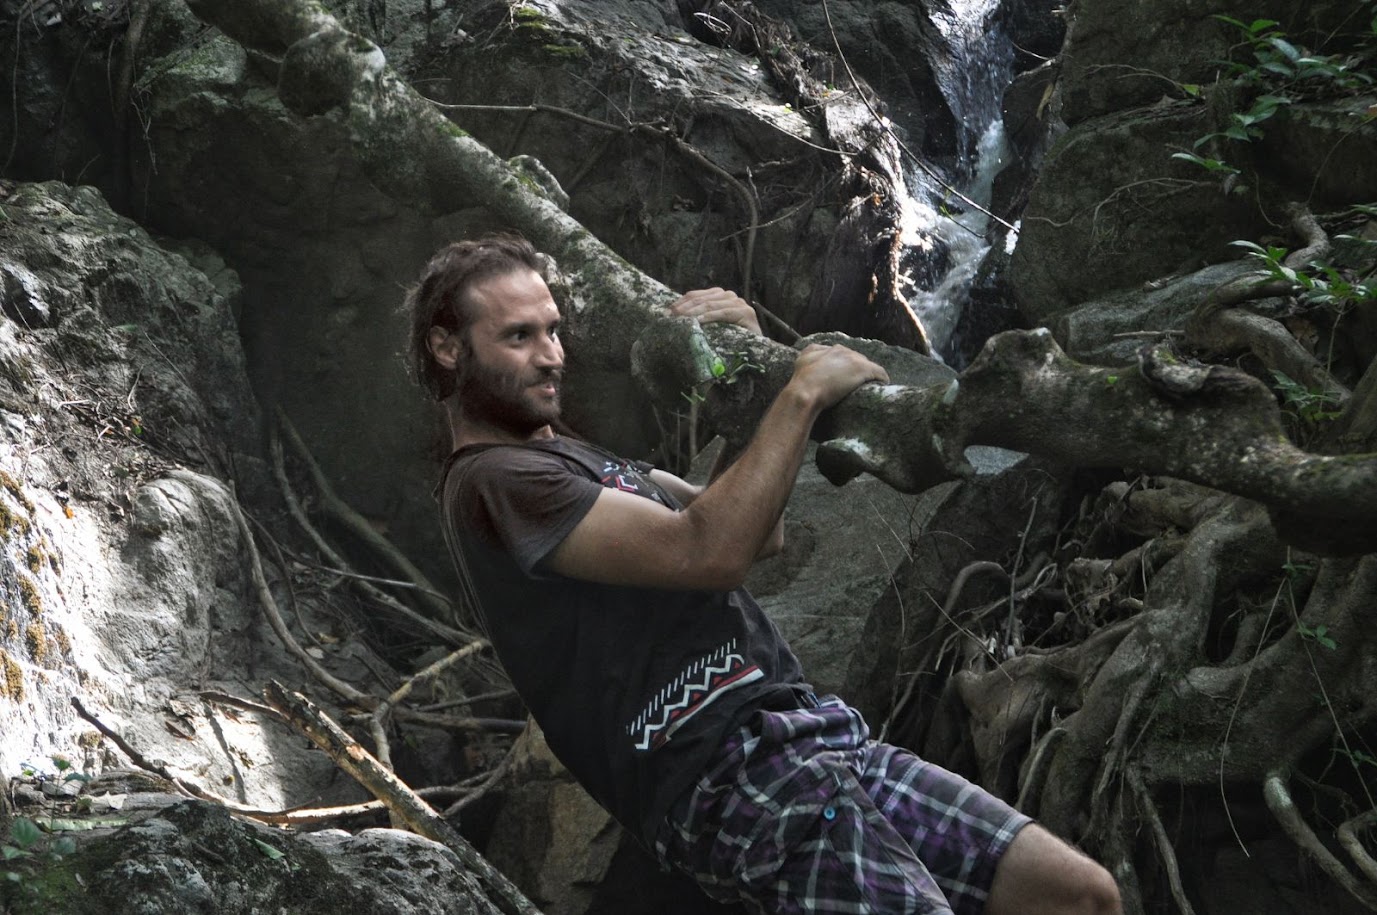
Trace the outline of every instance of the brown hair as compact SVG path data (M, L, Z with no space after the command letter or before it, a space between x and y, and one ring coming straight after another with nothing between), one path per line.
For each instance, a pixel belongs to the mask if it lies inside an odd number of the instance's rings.
M443 400L455 392L456 374L443 369L435 361L429 347L428 339L431 328L437 326L459 335L467 355L469 344L467 330L472 321L470 291L476 284L493 277L528 269L545 276L545 261L529 241L515 234L498 233L447 245L434 255L423 270L419 281L407 294L403 306L410 320L408 359L414 378L436 400Z

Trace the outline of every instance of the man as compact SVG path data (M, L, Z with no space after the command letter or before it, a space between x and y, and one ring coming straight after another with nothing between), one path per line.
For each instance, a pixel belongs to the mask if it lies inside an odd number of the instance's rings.
M814 697L789 646L741 585L754 559L780 546L780 520L816 417L863 383L888 381L884 369L845 347L810 346L798 355L792 378L769 408L748 448L703 490L560 433L561 316L542 277L543 260L526 241L508 235L449 245L432 259L408 299L412 322L411 355L418 378L447 409L455 447L439 489L447 538L467 594L505 667L557 756L595 798L661 859L694 877L710 896L778 913L1119 912L1117 889L1107 872L994 797L903 750L871 742L861 716L834 697ZM689 293L671 307L673 314L759 329L749 305L731 293L715 288Z

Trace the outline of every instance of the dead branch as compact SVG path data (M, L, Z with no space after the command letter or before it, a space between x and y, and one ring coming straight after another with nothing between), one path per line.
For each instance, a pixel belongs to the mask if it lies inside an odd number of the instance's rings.
M433 809L304 696L289 691L273 680L264 690L265 699L320 748L346 772L383 803L414 832L439 843L453 851L464 866L474 874L497 906L507 915L539 915L539 911L510 881L480 855Z
M417 684L438 675L459 661L490 646L488 639L479 639L451 653L408 678L373 710L370 721L370 731L375 740L376 754L380 763L388 770L392 769L390 746L386 736L387 723L395 706L409 696Z
M191 474L180 474L173 472L176 476L218 489L222 492L233 515L250 559L250 572L262 607L271 627L288 652L298 658L315 678L347 700L370 710L379 701L376 697L366 694L327 671L298 643L288 630L266 580L260 556L251 530L235 496L223 483L213 479Z
M294 519L329 562L341 569L347 568L347 562L320 533L310 520L286 475L280 438L274 426L269 432L269 450L274 474L285 502ZM470 638L463 632L419 613L374 585L364 577L347 574L365 596L389 609L449 644L462 644Z
M219 804L235 812L247 812L247 808L204 789L175 775L164 764L151 762L132 746L118 733L98 719L94 714L87 710L77 697L72 696L70 703L78 715L91 724L103 735L112 741L136 767L165 779L169 783L180 793L186 796Z
M1282 773L1274 771L1264 779L1263 794L1267 805L1287 836L1300 848L1313 858L1323 871L1358 901L1371 910L1377 911L1377 892L1361 883L1353 875L1325 846L1306 822L1293 801Z
M278 407L275 412L286 438L308 471L323 507L331 518L343 525L396 569L404 579L414 582L421 598L437 616L452 619L457 618L453 606L413 563L362 516L337 495L285 411ZM471 635L464 641L472 641Z

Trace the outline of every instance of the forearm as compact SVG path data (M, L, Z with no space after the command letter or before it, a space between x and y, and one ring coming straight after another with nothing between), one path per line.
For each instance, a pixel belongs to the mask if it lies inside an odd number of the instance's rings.
M815 401L793 384L783 390L766 413L748 447L684 510L684 521L692 525L705 549L705 557L727 583L738 584L758 555L769 551L806 450L809 432L820 410Z

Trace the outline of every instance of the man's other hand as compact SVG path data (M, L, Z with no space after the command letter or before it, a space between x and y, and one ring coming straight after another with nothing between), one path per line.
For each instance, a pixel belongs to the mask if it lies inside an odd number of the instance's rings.
M799 391L814 408L820 411L831 407L864 383L873 382L887 383L890 379L885 369L858 352L839 345L827 345L811 344L801 351L794 364L794 372L789 385Z
M671 305L668 309L672 315L696 318L701 324L716 323L727 323L734 324L758 335L762 333L755 311L746 301L733 292L715 287L714 288L690 291Z

